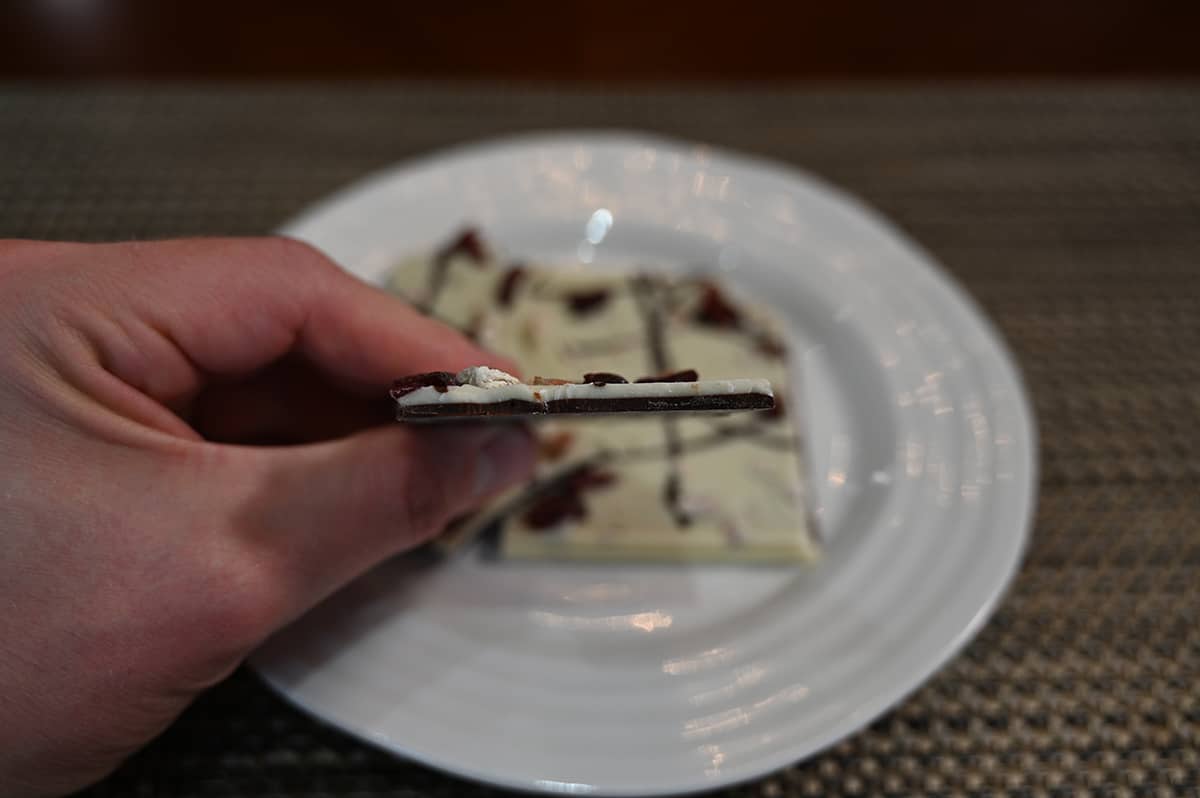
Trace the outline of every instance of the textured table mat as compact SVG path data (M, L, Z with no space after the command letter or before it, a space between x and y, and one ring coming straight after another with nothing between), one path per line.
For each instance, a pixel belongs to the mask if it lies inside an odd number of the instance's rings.
M869 729L812 760L720 795L1200 796L1200 89L1146 85L872 90L665 92L614 95L378 84L370 87L71 89L0 86L0 235L88 240L266 232L316 198L373 169L455 142L545 127L628 127L696 138L780 159L813 171L867 199L934 253L995 318L1023 366L1039 415L1042 440L1041 503L1027 560L1008 599L978 639L937 677ZM310 720L272 696L251 674L242 671L198 702L163 737L89 794L95 796L474 796L502 794L390 758Z

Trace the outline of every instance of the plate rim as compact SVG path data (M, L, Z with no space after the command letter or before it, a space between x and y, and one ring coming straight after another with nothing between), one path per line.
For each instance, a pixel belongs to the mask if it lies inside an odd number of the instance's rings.
M474 782L537 794L565 793L619 796L652 795L685 795L744 784L812 758L856 734L903 703L962 653L993 617L1010 594L1029 550L1040 493L1040 456L1038 420L1024 376L1005 336L971 293L937 258L890 218L853 193L805 169L780 160L698 140L633 129L615 128L557 128L475 138L415 155L374 169L309 203L274 228L274 235L303 238L299 231L349 199L447 161L505 156L508 151L545 147L659 148L691 158L703 155L735 168L773 175L784 184L815 192L847 214L858 217L904 251L914 268L957 303L996 356L996 381L1011 389L1012 426L1026 442L1023 480L1019 474L1013 479L1016 495L1024 504L1013 526L1016 545L987 596L969 620L946 644L931 654L910 680L897 680L890 696L873 706L845 715L811 745L766 757L751 772L699 781L681 779L677 788L636 788L518 778L476 770L462 761L405 748L391 740L315 709L277 680L251 656L246 663L274 693L312 718L392 755ZM346 266L339 264L349 275L362 279Z

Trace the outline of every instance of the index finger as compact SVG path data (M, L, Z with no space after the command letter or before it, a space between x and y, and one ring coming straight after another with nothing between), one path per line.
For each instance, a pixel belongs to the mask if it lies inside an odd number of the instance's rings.
M123 262L129 278L108 286L110 307L127 307L135 317L115 326L144 337L162 337L173 346L151 346L103 329L101 349L109 349L107 361L118 377L135 386L162 386L151 372L170 364L172 373L180 373L180 363L155 363L173 352L189 365L191 385L161 387L162 392L178 395L194 391L207 375L237 376L251 373L289 353L300 352L325 374L344 384L379 389L403 374L437 370L456 371L471 365L487 364L508 370L516 368L508 360L479 348L458 331L424 316L403 301L350 275L313 247L291 238L196 239L118 246L130 248Z

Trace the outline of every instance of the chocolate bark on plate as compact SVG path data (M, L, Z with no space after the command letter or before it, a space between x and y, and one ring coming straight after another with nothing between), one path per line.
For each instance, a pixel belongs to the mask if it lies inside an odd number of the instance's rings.
M489 348L516 360L533 390L534 377L573 377L571 390L611 390L615 383L594 386L580 375L603 372L635 381L694 368L705 381L733 382L749 376L767 381L774 407L760 412L639 415L618 412L600 421L549 413L534 427L541 453L534 481L506 494L449 532L444 541L470 540L477 530L498 522L500 555L510 558L583 560L757 562L796 561L815 558L818 548L807 508L801 445L795 421L784 326L766 309L706 276L655 274L639 268L616 272L566 270L496 259L485 245L472 249L447 245L432 256L402 262L391 276L388 287ZM446 395L466 386L446 386Z

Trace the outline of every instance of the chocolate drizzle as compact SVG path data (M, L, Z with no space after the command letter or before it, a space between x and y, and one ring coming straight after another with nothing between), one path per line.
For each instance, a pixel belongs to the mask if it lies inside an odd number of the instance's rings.
M666 341L666 321L664 317L664 296L669 292L662 281L646 275L634 277L632 284L633 293L643 321L647 346L653 366L660 373L671 374L670 356ZM683 445L676 419L664 418L662 422L666 445L666 462L667 474L663 489L663 498L667 511L681 529L691 524L692 520L682 501L682 480L679 459L683 451Z
M465 255L480 269L487 265L487 251L478 232L471 228L466 228L454 239L437 251L433 256L428 279L428 284L424 299L416 304L417 309L426 314L431 314L445 285L447 274L452 258L457 255Z
M511 306L517 289L526 276L527 272L524 266L517 265L510 268L500 282L497 290L496 299L498 305L507 308Z
M757 336L755 342L756 349L765 356L773 358L783 358L786 354L786 347L784 343L775 336L769 333L764 332Z
M678 525L685 528L691 525L693 521L691 515L679 509L682 503L682 490L680 473L676 470L669 474L663 485L663 502L669 508L673 508L675 519Z
M735 329L741 331L751 338L754 348L764 356L777 359L785 357L787 352L785 343L771 330L758 328L753 319L746 319L738 308L714 282L704 282L700 300L692 315L693 321L699 325L724 329Z
M439 371L406 376L396 380L389 391L393 399L398 399L403 396L425 387L432 387L439 392L444 393L451 387L459 385L455 374L449 372Z
M587 491L608 486L616 482L617 477L613 472L600 469L595 463L585 462L571 469L558 478L544 486L544 491L524 513L523 520L528 527L535 530L545 530L571 520L584 520L588 513L582 496Z

